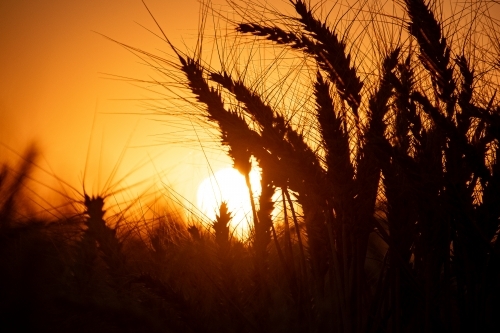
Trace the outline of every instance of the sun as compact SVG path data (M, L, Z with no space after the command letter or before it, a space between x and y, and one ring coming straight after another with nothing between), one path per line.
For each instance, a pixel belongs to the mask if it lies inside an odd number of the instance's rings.
M197 193L197 207L209 220L214 221L219 208L222 201L226 202L233 217L231 222L231 226L234 230L237 236L244 236L248 234L249 227L252 221L252 212L249 193L244 176L233 168L224 168L216 172L211 176L206 178L200 183ZM260 173L256 170L250 171L250 182L255 200L259 197L261 191L260 178Z

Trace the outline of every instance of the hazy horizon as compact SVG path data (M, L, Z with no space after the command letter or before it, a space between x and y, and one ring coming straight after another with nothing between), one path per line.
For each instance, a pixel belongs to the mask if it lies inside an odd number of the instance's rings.
M105 74L109 74L140 79L147 78L153 73L139 59L125 49L101 36L105 35L118 41L152 52L167 51L167 45L142 26L158 33L157 28L140 0L114 1L71 1L50 0L42 2L5 0L0 3L0 39L3 47L0 58L0 142L21 154L28 144L35 142L43 156L41 164L48 162L50 167L58 176L75 185L82 181L88 148L89 154L87 178L107 177L131 136L129 146L145 147L129 149L120 169L127 173L138 160L161 154L161 158L154 160L155 167L148 166L126 181L132 183L155 174L155 169L171 170L172 179L165 180L177 186L196 186L185 182L200 182L204 176L197 175L196 164L203 155L174 144L164 146L160 143L176 140L167 136L168 125L153 121L143 114L145 110L144 104L134 99L151 98L155 96L134 84L109 79ZM182 49L193 48L198 29L199 4L197 0L179 1L148 0L147 4L171 40ZM5 147L0 146L3 161L14 156ZM174 170L180 166L182 172L181 176ZM185 165L193 166L192 170L186 170ZM91 187L98 181L90 179ZM93 129L94 113L96 117Z

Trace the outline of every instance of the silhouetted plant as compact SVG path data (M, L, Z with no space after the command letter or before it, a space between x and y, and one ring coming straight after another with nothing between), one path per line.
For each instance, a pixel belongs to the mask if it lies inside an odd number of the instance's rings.
M219 72L187 56L178 55L190 89L206 107L207 119L216 122L221 132L221 142L230 147L228 154L235 160L244 152L246 161L253 155L262 169L262 178L269 187L295 192L303 212L310 277L306 279L316 318L315 327L345 332L378 331L434 331L456 329L455 320L468 330L486 329L490 317L479 316L495 306L486 289L498 295L498 284L483 284L498 279L498 209L488 205L498 197L497 163L499 106L494 93L480 101L479 96L490 93L475 90L476 77L467 60L471 57L449 44L432 8L422 0L404 1L408 39L387 47L377 76L370 77L369 90L365 89L349 51L348 41L331 25L315 16L312 6L301 0L291 2L299 18L285 18L283 25L267 25L261 22L244 22L237 24L236 31L299 51L316 63L316 81L312 83L315 108L303 113L318 124L318 136L305 137L281 108L274 107L264 93L253 89L243 76L236 79L226 69ZM369 287L365 271L367 252L372 234L379 235L388 246L387 257L381 265L377 285ZM269 242L272 226L262 229L264 219L254 215L256 245ZM225 111L226 98L233 98L239 103L233 111ZM282 264L286 261L278 242L275 248ZM262 193L265 203L272 193ZM285 241L289 243L291 238L288 230ZM210 80L218 84L217 88L210 86ZM353 118L344 112L348 108ZM285 268L286 275L293 274Z
M58 260L43 262L64 271L64 262L70 267L60 280L62 306L54 300L57 316L89 312L97 324L104 323L113 329L125 329L125 316L137 325L153 330L223 332L326 332L482 332L495 327L500 301L500 170L498 159L500 132L500 107L497 96L499 67L481 46L478 35L463 33L458 23L469 9L464 7L448 21L431 1L409 0L400 3L402 12L388 17L378 3L347 11L331 20L320 18L318 7L302 0L291 0L295 18L277 14L271 19L254 19L257 14L249 2L243 21L233 25L238 37L227 59L221 57L221 69L215 69L202 58L202 39L193 56L184 54L170 44L178 62L173 62L132 47L162 73L176 78L194 97L195 116L207 127L213 124L217 130L217 140L250 186L249 175L253 162L260 167L262 192L256 201L250 188L253 227L248 240L240 240L231 234L231 215L225 203L220 205L217 217L208 227L194 220L190 226L161 213L117 230L104 215L105 196L84 197L85 217L80 222L80 232L58 241ZM1 264L8 267L22 231L11 232L16 218L11 209L34 158L29 153L17 174L6 168L0 170L0 236ZM249 73L252 59L244 58L245 40L252 40L252 48L274 46L273 50L283 50L263 72ZM290 59L303 59L300 68L272 82L270 72ZM48 225L42 224L29 232L42 240L35 243L47 248ZM484 13L467 24L486 21L497 30L499 24ZM104 320L88 309L97 307L115 319ZM366 24L358 35L349 37L352 27L359 22ZM381 47L365 50L356 44L367 40ZM470 10L487 12L489 4L471 5ZM3 281L11 282L19 270L17 265ZM380 30L393 25L397 39ZM345 23L354 12L356 21Z

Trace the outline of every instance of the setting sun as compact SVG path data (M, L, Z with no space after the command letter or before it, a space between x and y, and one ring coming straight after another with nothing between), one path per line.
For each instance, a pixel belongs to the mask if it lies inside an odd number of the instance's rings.
M233 168L225 168L215 172L213 176L208 177L201 182L198 188L197 195L197 206L204 215L211 221L215 220L219 208L222 201L225 201L228 205L229 210L232 214L231 226L236 229L235 234L240 235L244 235L248 232L249 224L252 218L252 212L248 189L243 175ZM250 181L254 197L257 198L261 191L260 176L257 170L250 171Z

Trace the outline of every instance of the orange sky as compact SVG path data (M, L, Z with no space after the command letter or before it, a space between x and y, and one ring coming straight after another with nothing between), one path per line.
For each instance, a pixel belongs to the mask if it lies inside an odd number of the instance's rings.
M210 155L212 171L207 165L204 153L201 149L187 149L185 144L170 144L158 145L158 143L180 141L175 135L165 134L176 130L167 122L156 122L144 115L144 104L133 99L156 98L153 94L133 84L103 78L105 73L147 80L154 73L128 51L96 33L100 33L127 44L154 53L168 52L168 46L140 25L158 33L158 29L140 0L1 0L0 8L0 143L9 146L20 154L30 142L35 142L43 155L38 163L81 191L84 174L87 193L100 193L124 146L141 147L129 149L120 166L122 175L134 169L138 161L154 160L123 181L124 187L162 172L168 173L161 180L171 185L191 202L195 202L197 185L213 171L231 165L231 161L222 150ZM147 4L171 41L183 51L188 47L193 48L197 36L200 3L196 0L147 0ZM16 160L9 150L0 145L0 162ZM58 187L57 181L38 172L36 178L53 187ZM225 0L213 0L214 7L224 4ZM286 0L268 1L287 6ZM94 115L96 113L96 123L92 132ZM127 145L127 140L132 136L131 142Z
M146 146L129 150L129 161L124 163L125 173L139 159L165 152L154 164L142 169L128 181L133 182L165 169L169 174L168 181L179 188L183 195L190 195L193 201L197 185L209 172L200 149L187 149L180 145L156 146L160 134L169 132L169 124L151 121L144 115L126 115L122 113L141 113L145 109L139 102L125 99L152 98L151 94L136 86L119 81L104 79L101 72L137 78L148 78L152 73L135 56L94 32L98 32L133 46L157 53L168 49L167 45L140 26L136 22L152 30L157 29L140 0L0 0L0 143L6 144L20 152L31 141L36 141L55 174L76 185L83 177L88 144L92 134L90 174L100 170L99 161L109 169L101 174L104 179L116 161L129 136L133 135L130 146ZM183 43L192 46L196 38L199 12L198 0L147 0L148 5L173 43L184 50ZM212 167L216 169L230 164L229 159L220 151ZM274 0L266 2L289 9L287 0ZM10 156L6 149L0 146L0 161ZM97 108L96 127L92 133L92 119ZM163 136L164 141L171 142L177 139ZM100 187L93 180L90 187ZM221 4L223 0L212 1Z
M0 4L0 26L2 49L0 56L0 106L3 118L9 122L2 122L1 141L24 142L33 136L40 140L43 146L60 145L59 138L49 138L48 134L60 133L60 138L88 133L96 101L99 100L99 111L115 111L125 106L109 103L108 99L128 96L134 89L118 83L100 79L100 71L134 77L144 77L144 68L136 63L136 59L119 47L93 32L96 31L129 44L147 49L162 47L152 35L137 25L134 20L153 29L152 21L139 0L117 0L107 1L87 0L73 1L51 0L38 1L32 0L2 0ZM182 9L178 1L167 1L149 0L149 5L173 40L179 40L180 36L188 36L196 33L198 5L195 0L182 1ZM66 140L65 145L72 147L69 142L74 140ZM134 105L125 105L128 109Z
M134 134L130 146L139 145L151 146L157 143L157 138L152 136L161 134L165 127L149 120L145 116L123 115L110 115L104 113L140 113L143 109L138 102L115 100L147 97L146 93L138 87L126 83L104 79L101 72L137 78L147 78L150 70L141 65L136 57L117 45L98 35L95 31L128 44L150 51L166 49L166 45L135 22L155 30L154 24L140 0L75 0L71 1L55 0L1 0L0 5L0 39L2 51L0 55L0 141L21 152L30 141L36 141L47 161L58 175L74 184L82 178L94 114L97 107L97 121L92 137L90 154L94 165L88 169L98 169L99 158L105 161L100 163L113 165L130 135ZM147 0L148 5L173 42L181 47L183 39L188 44L196 38L199 5L196 0L171 1ZM134 159L147 158L147 153L154 155L160 151L166 151L165 158L155 161L157 167L173 170L186 163L192 164L199 160L198 154L172 145L156 148L134 149L129 154ZM130 183L144 177L151 171L140 171ZM6 150L0 147L1 159L9 156Z

